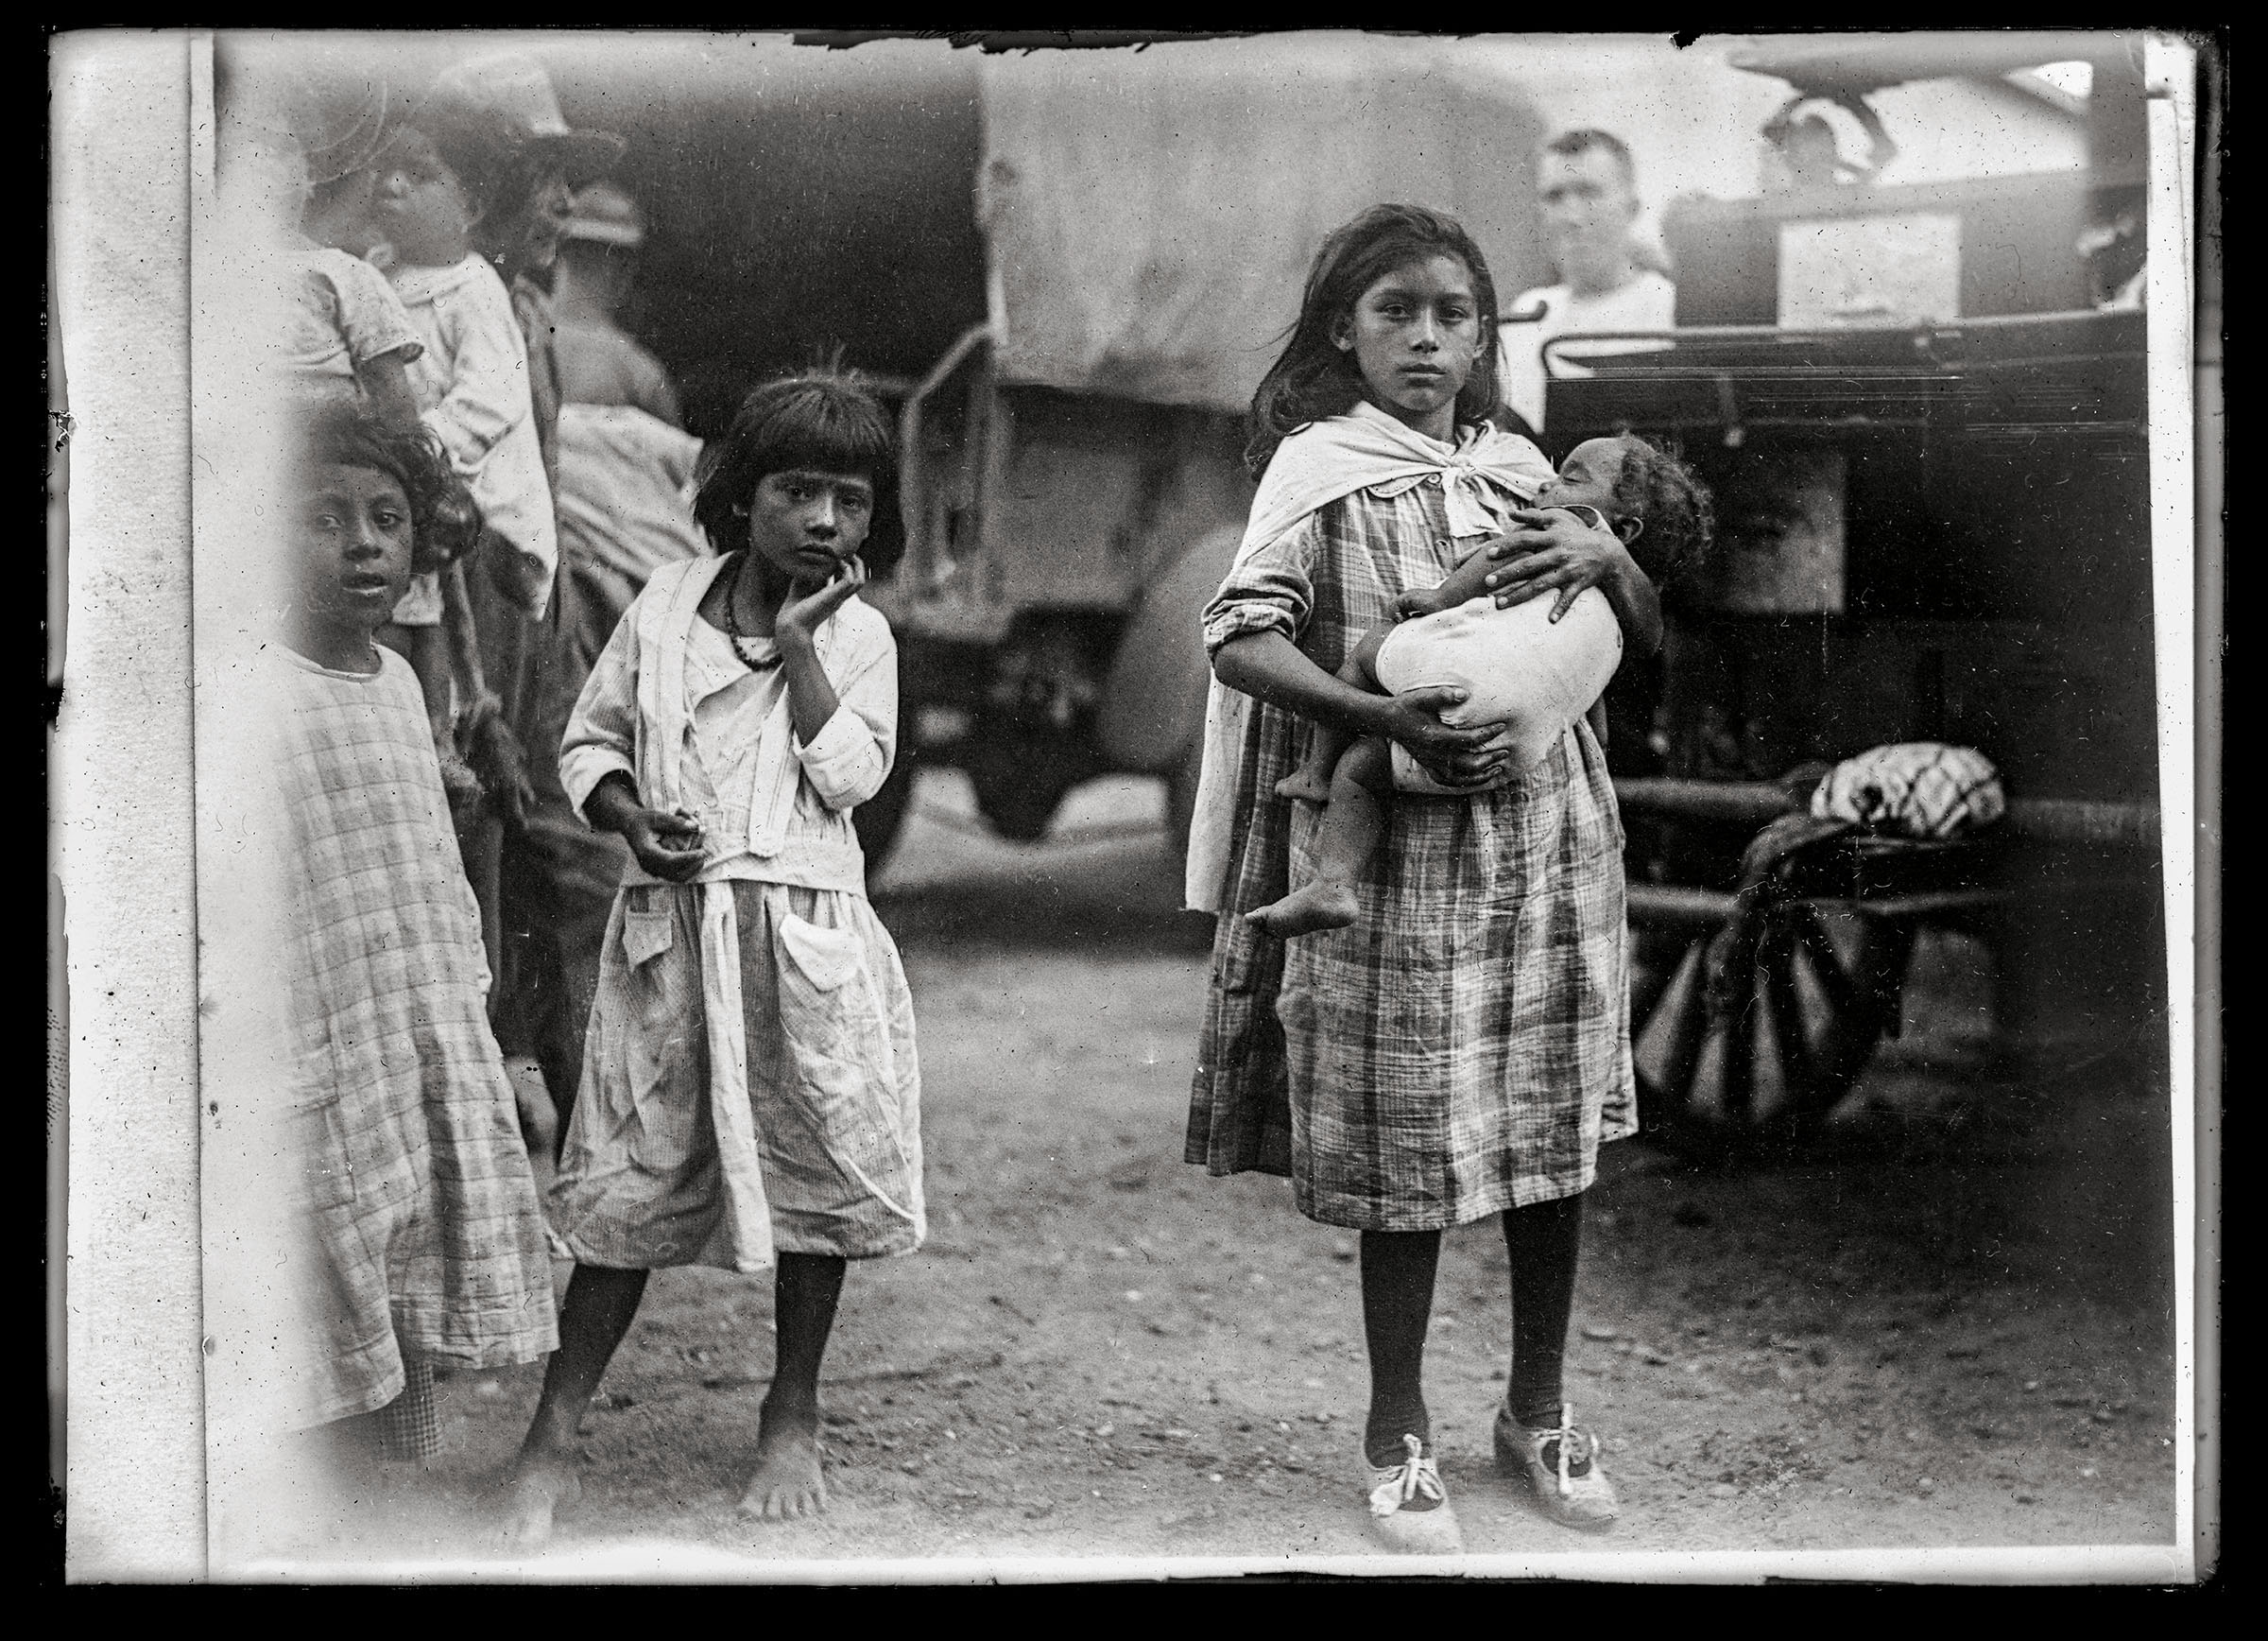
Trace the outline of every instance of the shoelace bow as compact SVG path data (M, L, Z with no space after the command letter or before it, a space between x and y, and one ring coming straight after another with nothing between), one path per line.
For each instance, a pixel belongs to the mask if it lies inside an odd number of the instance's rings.
M1372 1512L1381 1516L1394 1513L1412 1499L1421 1496L1437 1501L1446 1499L1435 1461L1422 1456L1422 1442L1414 1434L1402 1437L1406 1452L1406 1459L1372 1490L1369 1496Z
M1589 1473L1597 1440L1589 1433L1572 1426L1572 1405L1562 1404L1560 1424L1556 1429L1543 1433L1538 1451L1549 1466L1556 1471L1557 1491L1563 1498L1571 1494L1572 1477Z

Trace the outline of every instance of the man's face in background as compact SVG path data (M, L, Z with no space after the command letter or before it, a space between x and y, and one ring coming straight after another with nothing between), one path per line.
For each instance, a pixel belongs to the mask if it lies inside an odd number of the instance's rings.
M1639 205L1630 180L1618 157L1606 148L1591 147L1573 154L1545 152L1538 166L1538 192L1548 246L1561 278L1581 287L1605 288L1624 278L1630 257L1630 238Z

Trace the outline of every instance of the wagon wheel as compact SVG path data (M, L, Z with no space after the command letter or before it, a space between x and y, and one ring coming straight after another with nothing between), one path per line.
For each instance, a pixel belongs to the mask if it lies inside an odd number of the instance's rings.
M1868 919L1858 950L1847 963L1834 946L1814 906L1801 899L1777 896L1764 903L1751 930L1733 924L1692 944L1639 1035L1636 1049L1645 1128L1669 1148L1695 1157L1720 1159L1801 1143L1849 1091L1881 1038L1896 1025L1899 987L1913 940L1910 924Z

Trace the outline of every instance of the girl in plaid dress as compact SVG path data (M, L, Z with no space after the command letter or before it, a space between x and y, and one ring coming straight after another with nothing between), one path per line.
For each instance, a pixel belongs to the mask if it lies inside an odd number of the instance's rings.
M439 1359L480 1370L541 1359L556 1343L551 1274L542 1217L506 1073L484 1011L489 979L476 907L460 863L421 693L407 662L373 642L412 573L442 562L440 517L455 501L441 454L425 435L342 407L318 417L301 476L300 550L280 665L286 708L281 769L292 838L291 993L305 1190L323 1281L319 1308L328 1333L310 1414L333 1424L350 1450L417 1461L438 1451L431 1364Z
M1599 741L1579 717L1540 762L1506 778L1510 750L1492 723L1449 728L1438 715L1465 699L1455 688L1370 695L1333 677L1366 630L1392 620L1398 596L1435 583L1493 536L1507 557L1549 553L1553 567L1503 590L1500 602L1596 586L1639 655L1659 644L1658 599L1618 537L1567 513L1522 509L1552 473L1535 446L1485 424L1500 402L1491 349L1497 302L1484 256L1455 221L1418 207L1379 206L1336 232L1317 254L1291 341L1256 393L1248 461L1263 474L1244 547L1204 621L1216 676L1190 862L1189 904L1220 914L1186 1153L1219 1175L1252 1168L1290 1174L1304 1216L1361 1232L1363 1300L1373 1388L1365 1434L1373 1528L1396 1548L1449 1551L1461 1543L1435 1463L1420 1373L1441 1230L1501 1215L1510 1258L1515 1345L1507 1396L1495 1420L1497 1459L1562 1524L1603 1527L1618 1508L1589 1434L1572 1428L1559 1384L1577 1260L1580 1195L1594 1180L1597 1146L1636 1129L1626 1010L1622 832ZM1448 795L1403 789L1391 806L1384 841L1356 880L1352 925L1282 942L1245 917L1314 874L1317 813L1275 792L1301 762L1316 724L1396 742Z

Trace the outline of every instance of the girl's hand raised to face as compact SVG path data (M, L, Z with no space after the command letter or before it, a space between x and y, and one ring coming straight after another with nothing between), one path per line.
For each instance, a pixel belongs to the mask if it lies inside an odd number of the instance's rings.
M847 561L835 579L815 590L806 591L807 583L799 582L792 586L775 619L775 640L783 647L809 644L816 631L864 584L867 578L863 564L854 559Z
M1609 528L1589 526L1562 509L1513 510L1509 517L1518 527L1486 549L1490 560L1512 561L1486 577L1484 584L1494 589L1498 608L1523 602L1557 589L1560 596L1549 618L1558 622L1585 589L1599 586L1635 567L1621 539Z

